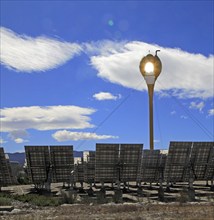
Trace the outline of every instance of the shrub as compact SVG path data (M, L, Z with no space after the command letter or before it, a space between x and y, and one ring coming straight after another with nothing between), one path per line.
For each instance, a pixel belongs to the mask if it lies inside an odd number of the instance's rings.
M11 199L10 198L0 197L0 206L6 206L11 205Z
M184 190L181 190L180 195L177 199L179 203L185 203L189 201L188 191L186 189L182 189Z
M40 195L30 194L26 194L28 195L15 195L14 198L15 199L19 201L25 202L29 202L31 204L38 206L56 206L60 204L60 203L59 199L55 197L51 197Z
M77 198L77 193L74 191L69 191L61 190L61 197L62 195L61 199L61 203L64 204L64 203L67 204L74 204L76 202Z

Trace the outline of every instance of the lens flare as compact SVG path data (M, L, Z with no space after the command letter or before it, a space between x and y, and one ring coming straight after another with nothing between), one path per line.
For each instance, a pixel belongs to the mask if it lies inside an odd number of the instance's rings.
M113 20L110 19L108 22L109 27L110 26L113 26L114 24Z

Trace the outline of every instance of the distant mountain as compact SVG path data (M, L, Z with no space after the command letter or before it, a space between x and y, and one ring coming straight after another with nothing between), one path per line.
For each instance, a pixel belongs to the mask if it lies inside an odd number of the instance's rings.
M25 161L25 153L20 153L16 152L18 153L7 153L9 157L9 160L12 161L18 161L20 164L21 165L23 166Z
M23 153L19 153L18 152L14 153L7 153L9 157L9 160L12 161L18 161L23 167L25 160L25 155L24 151ZM81 151L74 151L74 157L83 157L83 152Z
M74 157L83 157L83 152L81 151L74 151Z

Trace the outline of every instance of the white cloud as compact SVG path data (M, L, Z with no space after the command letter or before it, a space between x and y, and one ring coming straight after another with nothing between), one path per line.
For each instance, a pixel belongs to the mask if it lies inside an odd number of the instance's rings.
M14 139L15 143L19 144L23 143L28 142L28 141L21 138L18 138Z
M186 119L184 120L188 119L188 117L184 115L181 115L180 118L182 119Z
M1 121L1 132L11 132L15 139L21 136L14 136L14 131L19 130L17 131L22 131L28 129L45 130L66 129L79 129L90 128L94 126L90 122L90 117L87 117L96 111L90 108L84 108L76 106L48 106L44 107L36 106L32 106L30 107L21 107L7 108L1 109L0 117Z
M0 144L3 144L8 142L4 140L5 139L0 138Z
M13 140L19 138L23 138L28 137L28 135L27 131L23 130L13 130L13 132L12 130L8 136Z
M170 112L171 115L175 115L176 113L176 111L174 110Z
M152 54L155 54L155 50L160 49L161 51L158 55L162 62L162 72L156 83L155 90L161 92L173 91L173 94L181 98L195 98L193 97L204 98L213 97L214 86L213 83L213 64L214 59L213 55L209 57L206 57L200 54L194 54L183 51L180 49L165 48L158 45L144 43L135 41L121 44L121 42L112 44L108 43L112 48L108 48L107 53L105 42L103 44L103 51L101 46L99 46L100 54L91 57L91 64L98 72L98 76L113 83L121 85L125 87L141 90L147 90L146 84L139 70L139 65L140 61L150 50ZM95 48L96 52L99 49Z
M8 136L12 140L17 143L22 143L27 142L29 141L23 138L28 138L29 136L28 132L24 130L13 130L15 131L11 131Z
M29 72L38 71L44 71L55 68L65 63L75 55L81 53L81 46L74 43L62 42L58 40L49 38L42 36L35 38L27 37L29 36L19 35L8 29L2 27L0 28L1 46L1 63L8 68L11 68L17 71Z
M123 51L124 43L125 45L126 41L116 42L108 40L103 40L94 42L87 43L83 43L82 45L84 52L86 52L89 56L98 55L102 54L103 55L107 56L113 54L117 54L115 53L121 52Z
M109 139L113 139L118 138L117 136L107 135L99 135L95 133L85 132L72 132L65 130L55 132L52 136L53 138L60 142L64 141L75 140L73 141L82 140L94 140Z
M154 143L160 143L160 140L154 140Z
M210 116L214 116L214 109L210 109L208 112L209 117Z
M93 97L94 98L97 100L101 101L104 100L116 100L121 98L121 97L120 93L119 95L114 95L108 92L101 92L94 94Z
M34 38L17 34L3 27L1 29L1 63L8 68L14 69L17 71L31 72L36 71L44 71L55 68L63 64L74 56L84 51L91 58L91 65L98 71L97 75L104 79L122 86L139 90L147 90L146 84L139 70L139 62L150 50L153 55L156 49L160 49L159 57L161 58L163 66L162 72L156 83L155 90L159 92L161 96L165 96L170 93L181 98L208 98L214 96L213 74L214 64L214 59L213 55L206 57L201 54L194 54L183 51L180 49L165 48L158 45L136 41L128 42L122 41L118 42L110 41L101 41L78 44L66 42L62 42L56 39L41 36Z
M196 102L191 102L189 108L192 109L198 109L201 113L205 105L203 101L202 101L198 103Z

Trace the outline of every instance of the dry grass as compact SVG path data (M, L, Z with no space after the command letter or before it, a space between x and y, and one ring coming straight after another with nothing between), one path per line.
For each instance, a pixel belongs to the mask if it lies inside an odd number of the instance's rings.
M103 205L74 205L62 206L55 208L51 208L40 210L38 210L33 213L26 214L21 214L14 216L4 216L3 219L8 219L29 220L33 219L35 220L46 219L67 220L65 219L80 220L131 220L144 220L162 219L166 220L173 219L202 220L213 220L214 214L214 205L209 203L205 204L181 204L177 203L171 204L151 204L121 204L117 205L113 204Z

